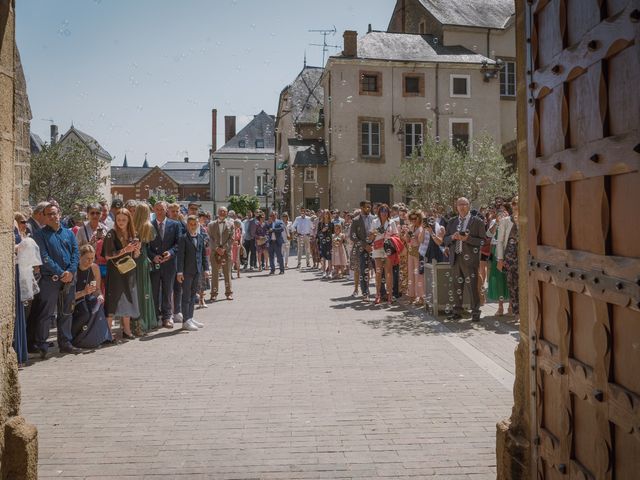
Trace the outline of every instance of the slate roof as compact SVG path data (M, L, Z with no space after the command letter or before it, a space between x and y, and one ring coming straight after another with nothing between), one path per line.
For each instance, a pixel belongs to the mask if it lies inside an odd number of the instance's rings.
M275 138L274 134L275 126L275 120L273 116L266 114L263 110L259 114L255 115L252 121L248 124L230 140L223 146L216 151L216 153L236 153L247 154L252 153L275 154ZM264 139L264 148L255 148L255 143L256 139ZM238 144L244 139L246 147L242 149Z
M210 172L208 166L207 167L195 170L165 170L163 169L164 173L180 185L208 185L210 180Z
M506 27L510 19L515 13L515 0L420 0L420 3L442 24L446 25L469 26L488 28L502 29Z
M204 168L209 168L209 162L190 162L171 161L166 163L160 167L163 170L200 170Z
M32 154L36 154L42 151L43 147L44 147L44 143L40 137L36 134L32 132L30 132L30 150Z
M288 93L285 109L290 111L294 124L303 123L310 123L314 124L318 122L320 109L323 108L324 100L324 90L319 82L325 69L318 67L305 66L292 84L287 87Z
M60 140L61 142L74 131L78 136L87 146L91 151L110 160L112 159L111 155L101 146L97 140L88 134L79 130L72 125L68 131L64 134Z
M292 166L324 166L328 165L328 159L325 145L323 141L311 140L305 140L299 141L295 139L290 139L288 143L291 155L294 151L295 154Z
M463 46L444 46L431 35L426 35L395 33L373 31L368 33L358 41L358 58L369 59L447 63L459 63L480 64L484 62L491 64L496 62L482 55L477 54Z
M152 168L140 167L111 166L111 181L112 185L133 185L140 181Z

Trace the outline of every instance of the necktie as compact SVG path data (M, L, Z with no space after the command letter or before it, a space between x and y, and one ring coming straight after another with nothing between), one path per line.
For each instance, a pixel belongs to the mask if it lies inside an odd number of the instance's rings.
M160 222L158 226L159 228L159 234L161 239L165 238L164 237L164 222Z
M459 240L456 242L455 253L457 254L461 254L462 252L462 242L463 241ZM459 218L459 232L463 232L463 228L464 220L463 218Z

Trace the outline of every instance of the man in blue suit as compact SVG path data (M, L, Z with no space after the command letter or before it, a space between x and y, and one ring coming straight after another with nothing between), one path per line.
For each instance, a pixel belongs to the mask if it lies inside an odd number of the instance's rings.
M285 272L284 263L282 253L282 245L284 241L283 234L285 230L285 224L277 216L276 212L272 211L269 216L269 220L266 224L267 233L269 245L268 249L271 269L270 271L270 275L275 274L275 266L274 255L277 256L279 270L279 274L284 274Z
M162 319L162 323L165 328L173 328L173 288L176 277L177 266L176 256L180 231L180 226L179 222L167 218L167 204L163 200L154 204L154 212L156 216L152 223L156 231L156 237L148 244L147 253L152 263L151 279L153 296L156 307L158 319Z
M194 312L194 307L198 292L201 274L209 270L208 258L205 247L205 235L199 232L199 226L197 216L190 215L187 219L187 232L179 238L177 260L177 274L176 281L182 285L181 305L181 309L183 316L183 329L190 331L196 331L204 325L193 318Z

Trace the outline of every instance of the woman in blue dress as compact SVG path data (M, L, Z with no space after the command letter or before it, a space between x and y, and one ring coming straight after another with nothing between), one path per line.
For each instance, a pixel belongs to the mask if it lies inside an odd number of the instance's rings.
M106 319L103 307L104 299L101 293L100 283L101 279L99 267L94 263L95 257L95 250L90 244L84 244L79 250L80 258L76 282L76 300L72 322L72 344L79 348L95 348L106 342L112 342L112 337Z
M28 358L25 314L24 305L21 299L20 284L19 270L16 264L15 271L15 296L16 300L15 309L15 320L13 346L17 356L18 365L23 365L27 363ZM16 247L21 243L22 237L18 228L19 227L14 227L15 243Z

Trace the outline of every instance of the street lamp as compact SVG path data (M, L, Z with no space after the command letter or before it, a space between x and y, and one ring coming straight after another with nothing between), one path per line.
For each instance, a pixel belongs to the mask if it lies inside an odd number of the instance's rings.
M268 183L269 173L268 169L265 168L264 173L264 179L263 192L265 196L265 209L267 213L269 210L269 197L267 187Z
M210 154L210 159L212 175L211 196L213 203L213 212L214 216L217 211L216 197L217 195L216 172L216 167L220 165L220 160L213 160L213 150Z

